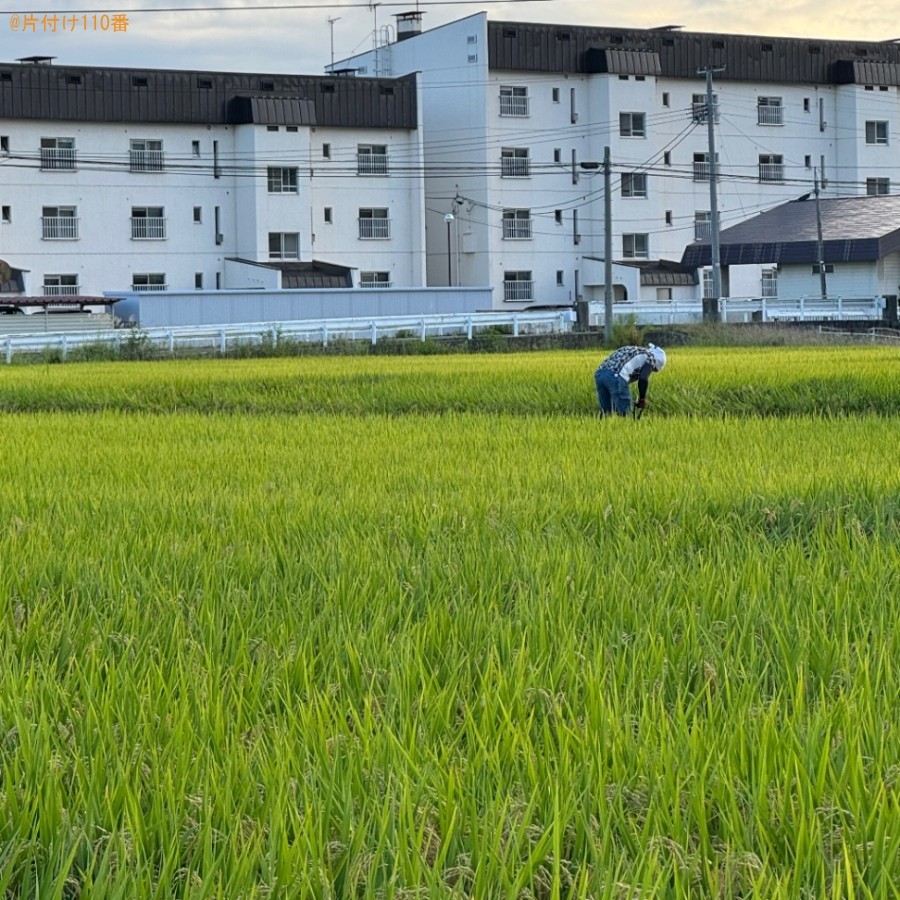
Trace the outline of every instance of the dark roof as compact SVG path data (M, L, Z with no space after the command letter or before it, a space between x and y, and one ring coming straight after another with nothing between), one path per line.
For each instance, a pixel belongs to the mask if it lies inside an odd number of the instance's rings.
M316 260L305 262L260 262L237 258L228 258L237 262L280 270L282 274L282 289L320 288L343 288L352 287L352 270L348 267Z
M617 264L638 268L640 272L640 282L642 286L694 286L697 282L696 274L694 269L684 267L679 261L662 260L642 261L627 260L623 261L617 261Z
M488 22L489 68L496 70L575 73L659 74L665 77L698 80L697 70L709 66L726 68L716 74L716 80L821 84L862 83L876 85L900 85L900 48L893 42L841 41L678 31L667 29L631 29L510 22Z
M720 232L720 260L723 265L790 263L814 263L818 261L818 242L815 199L809 198L785 203ZM862 196L819 200L825 262L874 261L900 249L900 195ZM706 241L692 243L686 247L681 262L686 269L711 265L711 244Z
M67 121L176 123L185 124L241 124L245 123L415 129L417 125L415 74L396 79L210 72L175 70L131 69L0 63L0 118Z

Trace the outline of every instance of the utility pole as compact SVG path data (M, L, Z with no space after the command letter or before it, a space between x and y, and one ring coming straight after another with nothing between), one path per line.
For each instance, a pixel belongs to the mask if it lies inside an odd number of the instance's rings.
M696 72L706 76L706 110L708 130L708 140L711 246L711 259L714 297L710 301L704 317L709 322L719 322L719 301L722 295L719 231L719 221L717 199L717 165L714 128L715 118L713 91L713 74L724 71L725 67L707 67Z
M826 270L825 265L823 233L819 198L820 192L818 177L818 173L814 174L814 189L817 231L817 252L820 275L820 283L822 300L827 300Z
M604 174L604 335L606 343L610 345L613 343L613 296L612 273L612 225L611 202L611 172L610 149L607 145L604 150L603 170Z
M334 66L334 23L340 19L340 17L328 17L327 20L329 24L330 28L331 52L331 70Z

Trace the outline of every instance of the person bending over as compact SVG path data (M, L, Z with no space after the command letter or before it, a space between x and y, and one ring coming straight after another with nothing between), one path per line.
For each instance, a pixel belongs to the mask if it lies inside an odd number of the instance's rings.
M636 381L638 385L638 399L635 405L637 409L645 409L650 374L661 371L666 362L666 353L651 342L645 347L629 345L619 348L602 361L595 373L595 383L601 417L611 415L614 411L621 416L625 416L629 412L632 400L629 385Z

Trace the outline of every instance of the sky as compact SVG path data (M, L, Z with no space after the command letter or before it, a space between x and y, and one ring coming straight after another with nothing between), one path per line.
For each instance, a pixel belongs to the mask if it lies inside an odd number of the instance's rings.
M0 0L0 61L12 61L25 56L54 56L57 64L308 74L322 74L334 55L335 62L372 47L376 31L394 23L394 14L415 9L417 4L389 0L369 6L360 0L75 0ZM891 40L900 37L900 0L857 0L851 5L842 0L675 0L630 6L624 3L604 7L598 0L511 0L491 3L444 0L433 5L425 0L419 4L425 30L484 10L492 20L626 27L682 26L684 30L858 40Z

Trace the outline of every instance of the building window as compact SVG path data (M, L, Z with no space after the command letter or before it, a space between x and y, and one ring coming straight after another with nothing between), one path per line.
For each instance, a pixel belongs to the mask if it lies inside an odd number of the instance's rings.
M193 209L193 222L197 224L202 224L202 208L196 205Z
M331 207L324 207L324 222L327 224L333 224L333 213Z
M707 152L693 154L693 180L696 182L708 182L710 179L710 158ZM718 164L718 154L716 154L716 161ZM718 170L717 172L717 182L718 180Z
M503 211L502 219L504 240L524 240L531 239L532 235L532 227L530 209L508 209Z
M370 145L358 145L357 154L357 174L364 175L388 175L388 161L386 145Z
M663 160L664 165L669 166L671 165L671 151L664 151Z
M562 225L563 223L563 212L560 208L554 211L555 224Z
M812 168L812 160L811 155L804 155L804 164L805 168L810 169Z
M557 86L552 89L552 102L556 103L560 103L560 90Z
M288 125L285 128L286 132L291 133L297 133L299 130L298 126Z
M49 240L73 240L78 239L78 227L77 208L73 206L69 207L56 207L44 206L42 210L42 238Z
M510 116L525 117L529 116L529 100L527 87L515 86L500 86L500 116Z
M692 95L692 118L695 123L706 123L708 114L707 103L707 97L705 93L696 93ZM716 93L712 94L712 105L713 119L714 123L718 124L719 118L718 97Z
M662 92L662 104L665 108L670 106L670 94L667 92Z
M76 161L75 138L41 138L40 142L41 170L74 170Z
M199 139L192 142L192 156L195 158L199 158L201 154L200 143Z
M279 126L277 125L267 125L267 131L270 132L278 132L279 130Z
M11 206L7 205L2 205L2 222L6 224L11 223Z
M501 177L526 177L530 175L529 156L529 152L528 148L501 148Z
M644 113L640 112L624 112L619 114L620 122L620 135L624 137L646 137L646 118Z
M76 296L79 291L77 274L46 274L43 279L42 292L44 296Z
M0 152L5 153L9 153L9 148L10 146L9 141L9 137L4 135L5 136L0 136Z
M673 223L673 215L672 210L667 210L666 209L664 219L666 226L671 226Z
M707 241L711 240L711 211L695 211L694 220L694 241Z
M203 288L203 272L199 272L195 274L195 289L199 290Z
M268 236L269 259L299 259L299 233L269 233Z
M758 98L757 110L758 114L758 124L763 125L783 125L783 109L781 97L764 97L762 96Z
M888 145L888 121L866 121L865 125L866 143L872 145Z
M868 196L885 195L890 194L890 178L876 177L878 178L866 178L866 192Z
M163 207L133 207L131 213L131 238L135 240L157 240L166 238L166 223Z
M656 287L656 300L659 302L668 302L672 300L672 287Z
M145 140L139 139L130 141L130 172L159 172L164 170L163 142L159 140Z
M782 155L762 154L759 157L759 182L782 182L784 179L784 172L783 159Z
M649 258L649 236L646 234L622 234L623 258L629 259L636 258Z
M132 275L132 291L163 291L167 289L166 279L164 273L138 273Z
M390 288L392 285L389 272L363 271L360 274L359 288Z
M556 164L561 164L561 148L554 148L553 155L553 162Z
M289 167L268 167L267 172L267 188L269 193L298 193L297 169Z
M834 271L834 265L826 263L824 264L825 274L832 274ZM821 266L818 264L813 264L812 269L812 275L819 275L821 271Z
M531 271L504 271L504 302L516 302L529 301L533 300L533 283Z
M322 155L323 159L331 159L331 143L323 143L322 148Z
M807 98L803 98L803 111L807 113L811 112L811 107L810 98L806 97Z
M557 286L564 286L564 270L556 270L556 282Z
M764 298L773 298L777 297L777 269L773 268L764 268L761 272L761 296Z
M621 184L621 193L624 198L645 198L647 195L647 175L643 173L626 173L622 175Z
M702 293L703 299L711 299L715 298L713 273L711 268L707 268L702 270Z
M390 239L390 221L387 208L360 208L358 221L359 239Z

